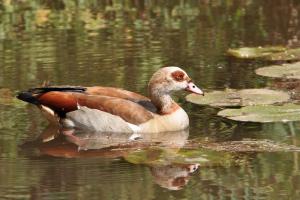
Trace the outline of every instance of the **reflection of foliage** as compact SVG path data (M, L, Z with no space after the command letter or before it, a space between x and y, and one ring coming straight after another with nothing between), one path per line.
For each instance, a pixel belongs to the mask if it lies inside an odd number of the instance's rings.
M0 144L0 151L2 154L12 158L16 157L17 153L16 143L15 141L25 136L22 135L25 127L26 130L28 124L22 120L27 117L22 112L18 113L23 110L22 109L11 106L6 106L0 105L0 133L1 137Z
M300 189L298 184L295 184L296 179L299 179L299 174L295 173L286 173L280 174L283 172L293 171L293 164L291 163L287 164L285 161L293 159L291 154L287 157L283 154L277 154L274 153L266 155L259 155L254 161L256 164L245 165L241 167L219 168L218 169L212 168L205 168L201 171L197 180L191 179L194 188L198 188L199 190L193 190L193 194L197 193L197 197L201 197L201 199L208 199L212 196L216 196L216 199L222 197L230 199L239 199L243 198L248 199L255 199L259 198L272 199L277 199L278 190L284 191L286 196L292 199L297 199Z
M49 80L55 83L65 83L72 84L77 82L89 84L98 83L101 76L100 84L107 84L107 77L115 79L110 81L121 86L128 83L135 83L137 90L143 90L149 77L157 68L166 65L185 65L191 76L201 80L203 88L211 84L221 87L228 85L234 88L244 86L253 79L253 74L245 72L245 66L230 63L230 67L225 68L226 62L223 56L224 51L229 47L236 47L244 44L249 46L255 44L259 45L277 43L285 45L287 40L295 36L292 27L298 27L297 23L289 24L268 13L277 11L286 18L290 17L291 10L297 8L297 4L292 1L279 1L280 9L270 1L199 1L184 1L180 0L163 2L155 1L146 2L142 1L65 1L61 0L51 1L13 1L7 0L1 2L0 11L0 45L2 72L0 76L5 75L0 84L8 87L21 88L39 84L43 80ZM221 78L233 73L238 74L243 74L243 78L235 76L234 80L225 80ZM17 78L17 82L5 78L11 75ZM287 26L292 26L287 35L285 32ZM63 78L68 74L68 82ZM269 27L269 23L277 26ZM104 71L108 76L103 77ZM91 75L90 71L97 71Z
M208 150L200 148L196 149L183 149L178 152L171 149L149 148L151 149L147 149L133 152L124 157L128 162L136 164L144 164L153 166L157 165L180 164L200 164L200 166L228 166L232 164L236 164L235 159L234 161L234 156L229 153L225 152L217 152L212 150Z

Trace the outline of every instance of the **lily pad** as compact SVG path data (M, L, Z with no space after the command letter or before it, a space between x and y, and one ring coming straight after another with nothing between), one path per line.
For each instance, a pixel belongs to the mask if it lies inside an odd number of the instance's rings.
M227 52L228 55L238 58L243 59L261 59L269 61L293 61L300 60L300 48L293 49L289 49L284 47L279 46L275 46L273 47L245 47L234 49L229 49Z
M250 59L261 58L265 58L275 53L284 52L287 50L285 47L276 46L274 47L245 47L234 49L229 49L227 52L229 55L235 57L243 59Z
M249 106L238 109L226 109L219 112L218 115L230 119L238 121L253 122L281 122L296 121L300 121L300 105L289 103L291 104L286 104L281 106L269 105L265 105Z
M272 61L295 61L300 60L300 48L296 48L298 49L288 49L285 51L277 53L270 54L270 55L266 57L267 60Z
M300 79L300 62L296 62L296 63L287 64L279 65L274 65L260 68L255 71L258 75L276 78L280 78L295 79Z
M267 89L246 89L242 90L228 89L224 91L215 91L206 93L204 97L202 96L191 94L186 96L186 100L195 104L208 105L216 107L236 107L254 105L266 105L283 102L287 102L290 98L290 95L286 92Z

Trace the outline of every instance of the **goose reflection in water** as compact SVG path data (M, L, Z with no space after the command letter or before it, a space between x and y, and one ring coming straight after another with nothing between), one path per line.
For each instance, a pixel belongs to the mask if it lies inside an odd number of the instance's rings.
M171 190L179 190L183 188L188 182L190 178L190 174L194 172L198 169L199 165L200 164L172 164L168 165L156 166L151 166L150 169L156 183L162 187Z
M155 182L162 187L172 190L180 190L188 183L191 174L197 170L199 165L182 159L182 155L178 154L179 150L184 146L187 141L189 134L188 130L176 132L155 133L139 135L139 137L132 139L130 134L118 133L93 132L85 130L61 130L56 127L50 126L39 136L39 142L34 142L34 148L37 148L41 154L55 157L74 158L102 157L105 158L122 158L128 162L134 164L140 164L148 166Z

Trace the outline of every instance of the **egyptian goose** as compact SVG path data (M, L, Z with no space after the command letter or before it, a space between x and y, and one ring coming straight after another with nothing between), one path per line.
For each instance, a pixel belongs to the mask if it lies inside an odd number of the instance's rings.
M49 121L55 122L67 127L75 128L78 127L83 127L98 131L115 132L162 132L183 130L189 126L189 120L187 114L177 103L172 100L171 95L174 91L184 90L201 95L204 93L194 84L185 71L177 67L164 67L155 72L148 85L149 94L149 98L136 93L117 88L109 87L99 87L101 86L89 87L57 86L35 88L19 93L17 98L30 103L34 104L39 107L46 116Z

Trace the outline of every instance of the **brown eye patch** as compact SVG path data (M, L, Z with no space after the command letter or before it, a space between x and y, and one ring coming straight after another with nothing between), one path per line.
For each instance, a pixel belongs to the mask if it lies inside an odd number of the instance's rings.
M181 71L177 70L177 71L172 72L171 77L172 75L173 79L179 82L185 81L184 80L184 78L185 74Z

